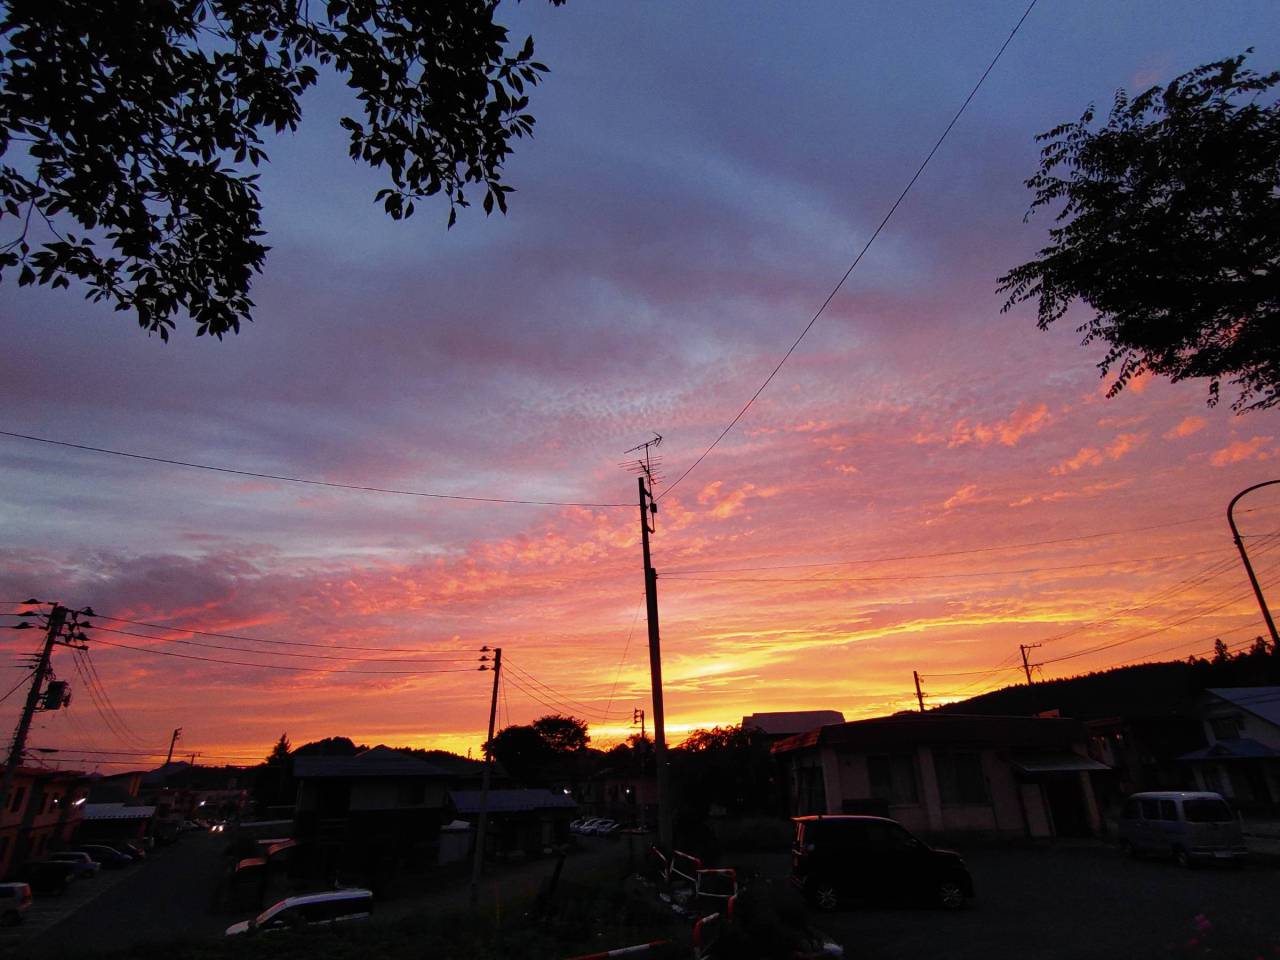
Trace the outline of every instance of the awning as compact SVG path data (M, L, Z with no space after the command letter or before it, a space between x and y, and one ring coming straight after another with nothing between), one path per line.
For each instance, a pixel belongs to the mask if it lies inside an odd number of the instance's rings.
M1058 772L1105 771L1110 769L1106 764L1074 753L1063 752L1061 753L1040 753L1019 755L1011 759L1011 764L1019 771L1026 774L1054 773Z
M130 806L118 803L85 803L83 809L83 820L88 821L121 820L142 820L149 819L154 815L156 807L152 806Z

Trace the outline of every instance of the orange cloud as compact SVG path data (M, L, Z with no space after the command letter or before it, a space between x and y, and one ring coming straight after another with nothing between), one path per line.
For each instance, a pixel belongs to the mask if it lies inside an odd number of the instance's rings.
M1206 418L1195 416L1188 416L1163 435L1164 439L1170 440L1183 438L1195 434L1205 427L1207 423Z
M1059 476L1078 471L1086 466L1098 466L1108 460L1115 461L1141 446L1147 439L1148 434L1119 434L1113 441L1104 448L1084 447L1071 457L1050 469L1052 475Z
M1046 404L1042 403L1034 407L1019 405L1008 418L989 425L975 422L971 427L967 419L960 420L953 426L951 435L947 443L948 447L957 447L972 443L981 446L986 446L995 441L1005 446L1015 446L1025 436L1036 433L1048 426L1053 419ZM914 438L917 443L929 441L919 434Z
M954 494L943 503L943 510L950 510L962 504L975 500L978 488L976 484L966 484L958 489Z
M1255 436L1247 441L1237 441L1222 449L1215 452L1210 459L1212 466L1221 467L1234 463L1247 460L1269 460L1278 452L1274 449L1268 451L1262 449L1264 445L1270 443L1274 438L1270 436Z

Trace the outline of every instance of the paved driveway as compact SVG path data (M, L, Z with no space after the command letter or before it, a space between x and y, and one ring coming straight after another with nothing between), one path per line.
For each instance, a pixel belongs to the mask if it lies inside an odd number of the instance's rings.
M945 960L1009 958L1032 960L1138 960L1142 958L1203 957L1277 960L1280 955L1280 868L1273 864L1183 870L1167 862L1127 860L1105 844L1062 844L1044 848L981 849L964 853L977 887L977 899L964 909L950 913L932 908L865 906L814 917L814 922L845 946L847 956L861 960ZM785 876L785 858L759 865L767 872Z

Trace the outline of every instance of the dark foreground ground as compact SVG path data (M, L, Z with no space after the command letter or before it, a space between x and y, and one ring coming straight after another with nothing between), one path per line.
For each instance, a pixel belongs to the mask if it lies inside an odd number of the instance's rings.
M1182 870L1166 862L1128 860L1102 843L1062 843L1050 846L986 847L963 850L979 896L963 910L950 913L926 907L862 905L830 914L813 914L813 922L840 943L851 960L943 960L1004 958L1070 960L1203 957L1280 960L1280 868L1274 861L1242 867ZM530 928L521 916L553 866L549 860L493 869L482 891L479 911L469 915L466 883L400 897L380 905L373 923L327 935L260 938L253 944L228 942L220 932L248 912L228 913L216 896L224 845L214 837L194 835L128 872L88 882L72 894L40 905L27 928L0 932L0 956L80 959L106 952L149 960L254 960L258 958L328 960L375 956L382 960L443 960L450 957L569 957L586 943L601 950L656 936L672 936L682 942L680 956L689 956L683 928L663 908L600 931L600 908L565 925ZM618 839L590 838L566 862L560 900L562 911L572 916L574 901L610 896L633 861ZM724 858L785 886L789 857L772 853Z
M1208 957L1277 960L1280 956L1280 869L1273 862L1237 868L1180 869L1168 862L1127 860L1114 848L1098 843L1065 843L1046 847L990 848L963 851L977 888L977 899L958 913L910 906L864 905L826 915L813 915L814 922L845 947L846 955L857 960L957 960L973 958L1025 958L1029 960L1078 960L1112 958ZM777 855L754 861L763 874L786 877L787 858Z

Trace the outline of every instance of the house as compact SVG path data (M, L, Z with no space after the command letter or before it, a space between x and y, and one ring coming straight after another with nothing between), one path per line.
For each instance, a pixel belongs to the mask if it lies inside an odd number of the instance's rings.
M482 804L487 807L485 857L489 859L539 855L550 851L555 845L567 843L570 839L569 824L577 813L577 802L563 791L536 789L491 789L485 801L482 790L453 790L449 792L450 802L458 817L473 824L477 824Z
M768 741L773 742L827 725L844 723L845 719L841 711L829 710L813 710L811 711L792 711L756 713L742 717L741 726L743 730L757 730L764 734Z
M38 859L47 853L68 846L81 823L87 789L87 778L83 772L19 766L14 771L12 787L5 809L0 810L0 878L6 878L29 859ZM0 765L0 776L6 769Z
M1037 837L1089 835L1099 832L1101 825L1090 774L1108 769L1086 755L1087 729L1077 720L1053 717L1000 717L933 713L904 715L830 725L780 741L772 747L785 772L792 814L871 813L890 816L911 830L924 833L977 832Z
M1237 807L1253 813L1280 814L1280 686L1205 689L1196 702L1195 713L1201 724L1206 746L1183 754L1180 759L1189 766L1197 789L1216 791L1234 802Z
M101 803L89 802L84 805L82 824L77 840L83 843L98 843L125 840L142 840L151 834L156 814L156 806L134 803L110 802Z
M652 756L629 757L598 771L581 785L581 805L589 815L614 819L624 825L651 826L657 824L657 786Z
M297 784L292 836L305 844L295 861L297 869L328 877L356 873L372 884L407 871L428 867L436 862L440 827L446 821L446 792L451 775L434 763L381 745L350 756L298 755L293 758L293 777Z

